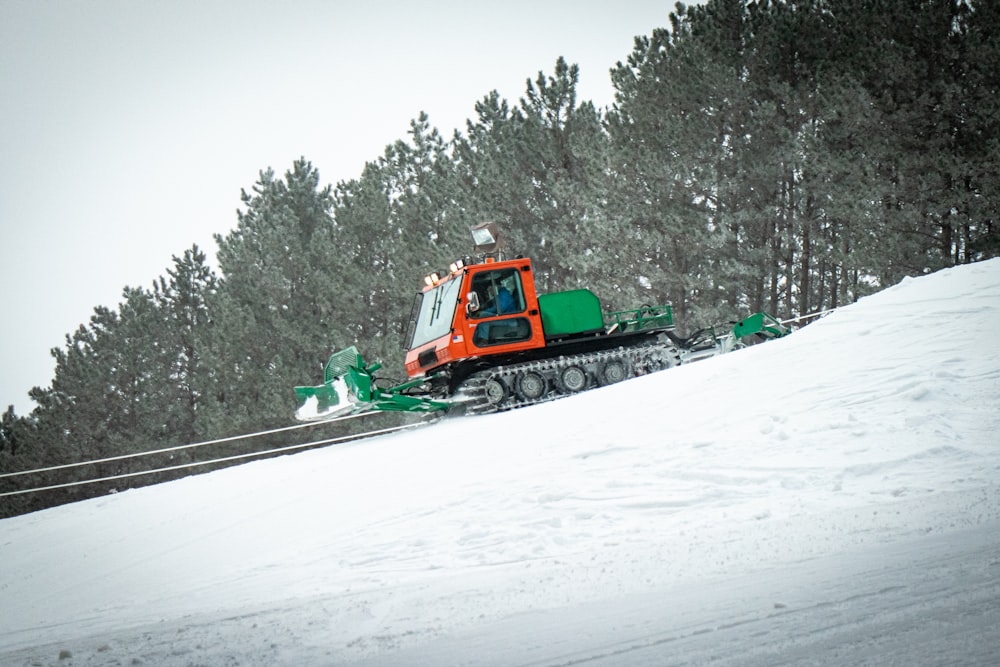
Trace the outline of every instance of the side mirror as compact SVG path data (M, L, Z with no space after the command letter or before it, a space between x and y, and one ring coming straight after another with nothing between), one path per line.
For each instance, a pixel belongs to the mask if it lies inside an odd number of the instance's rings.
M468 315L478 311L481 307L478 293L474 291L470 291L466 296L467 301L466 308L466 314Z

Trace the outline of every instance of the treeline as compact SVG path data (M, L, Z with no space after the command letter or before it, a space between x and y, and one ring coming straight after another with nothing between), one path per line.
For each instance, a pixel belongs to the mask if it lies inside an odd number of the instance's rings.
M591 287L611 309L671 301L682 327L691 329L764 309L783 318L841 305L912 275L1000 254L996 174L1000 172L1000 7L991 0L848 0L780 1L711 0L701 7L677 6L666 27L636 39L633 51L611 70L616 102L606 110L576 99L578 70L560 58L551 74L538 73L516 105L493 93L480 100L465 129L446 140L423 113L412 122L408 137L390 145L353 180L325 186L311 162L300 158L281 178L268 168L242 198L236 228L217 239L217 273L197 246L186 250L150 289L127 288L117 309L97 308L89 323L66 337L50 387L30 391L38 407L26 417L7 410L0 423L0 474L120 455L288 425L295 407L292 386L319 382L326 355L352 343L399 375L411 301L423 275L470 251L468 227L485 219L500 222L511 250L533 257L542 291ZM1 517L187 473L178 471L0 499ZM148 460L120 459L86 468L53 471L31 477L32 487L147 469ZM232 442L169 453L166 465L235 452ZM25 478L0 478L0 493L28 485ZM253 446L274 446L278 436Z

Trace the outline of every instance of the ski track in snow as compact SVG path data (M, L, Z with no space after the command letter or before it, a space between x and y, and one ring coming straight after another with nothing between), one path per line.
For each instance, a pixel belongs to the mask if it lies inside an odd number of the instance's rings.
M1000 259L905 281L822 319L790 337L578 396L510 413L448 420L416 431L296 454L0 521L0 664L20 665L577 664L986 664L1000 662L1000 353L994 337L1000 323Z

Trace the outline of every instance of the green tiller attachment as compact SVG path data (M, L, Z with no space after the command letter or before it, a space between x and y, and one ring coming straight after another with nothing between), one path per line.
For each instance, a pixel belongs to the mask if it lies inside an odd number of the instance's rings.
M430 412L448 410L448 403L406 393L410 390L423 384L423 379L414 380L386 389L377 388L374 373L382 367L378 362L367 364L354 345L331 355L324 369L324 384L316 386L301 386L293 388L300 402L295 417L302 421L324 419L344 414L372 411Z
M785 336L792 331L774 317L764 312L758 312L739 322L732 329L733 335L738 339L752 335L757 335L762 338L776 338Z

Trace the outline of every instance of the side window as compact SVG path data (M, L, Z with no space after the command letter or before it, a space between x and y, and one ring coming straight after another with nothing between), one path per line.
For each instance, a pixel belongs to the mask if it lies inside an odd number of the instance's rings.
M473 344L478 347L485 347L525 341L531 338L531 328L529 320L523 317L516 317L499 320L493 320L480 323L476 328L473 337Z
M479 273L473 277L471 288L479 295L480 309L469 316L476 319L523 312L525 308L525 304L520 275L517 269L512 268Z

